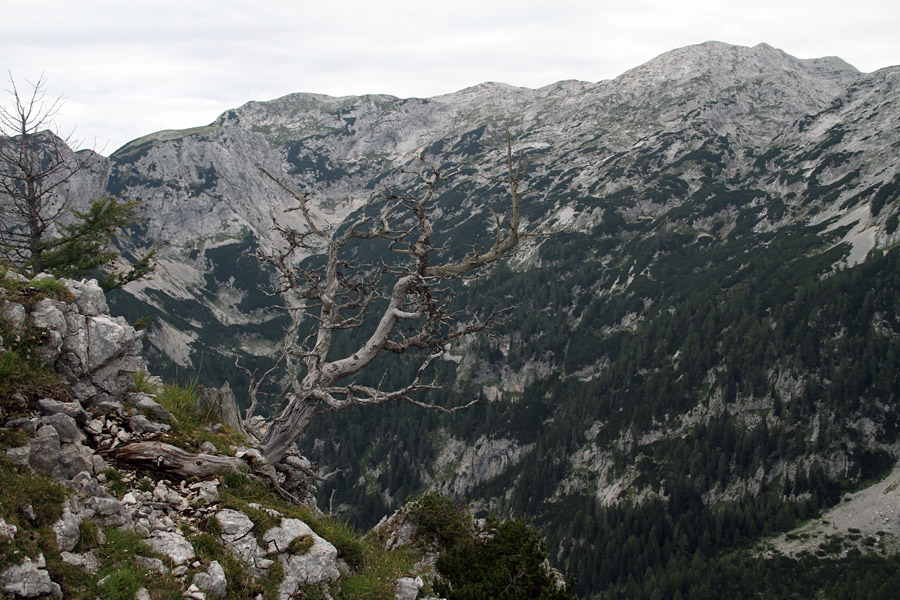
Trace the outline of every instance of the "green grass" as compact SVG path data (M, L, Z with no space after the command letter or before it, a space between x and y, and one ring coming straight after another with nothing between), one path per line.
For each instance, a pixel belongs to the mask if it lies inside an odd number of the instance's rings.
M211 415L202 413L197 409L199 392L197 381L186 384L164 384L156 397L156 401L170 412L174 418L174 437L170 441L189 450L196 451L203 442L211 442L222 454L232 454L231 446L243 446L248 443L244 435L225 426L219 426L215 432L208 427L215 423Z
M60 518L68 491L57 485L48 477L31 473L19 473L5 457L0 458L0 514L7 523L15 526L18 530L14 538L0 538L0 571L11 565L21 562L25 557L34 558L41 553L51 553L56 551L56 538L50 526ZM33 512L33 520L26 515Z
M315 513L309 509L289 504L275 497L269 488L262 482L242 474L228 474L223 477L224 484L220 490L223 506L244 512L253 520L260 534L270 527L277 525L276 519L261 511L252 509L248 504L257 503L278 510L286 517L299 519L305 522L320 536L336 547L339 556L353 569L353 573L343 575L339 583L331 586L331 592L335 599L353 600L358 599L393 599L394 582L397 578L413 573L413 567L422 554L417 549L402 549L389 552L383 550L375 539L363 535L347 522L331 518ZM313 588L303 591L312 598L317 593Z
M39 351L40 347L48 341L47 330L33 326L29 319L21 328L6 318L0 318L0 333L5 351L0 357L0 405L11 416L21 416L28 412L36 399L47 397L63 400L70 399L60 376L51 368L45 365ZM22 304L29 313L40 300L50 298L66 301L73 301L74 297L62 283L52 278L46 278L36 282L24 284L8 278L4 269L0 275L0 287L5 290L4 301Z
M133 373L132 378L135 384L135 392L148 394L155 396L160 391L156 384L152 383L150 374L145 371L140 371L142 372Z

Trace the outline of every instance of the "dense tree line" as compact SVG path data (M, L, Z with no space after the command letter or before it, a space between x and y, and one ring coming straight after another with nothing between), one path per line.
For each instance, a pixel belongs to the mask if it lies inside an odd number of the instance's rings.
M862 265L834 270L846 247L822 250L821 232L801 229L765 236L763 248L740 235L709 246L682 232L634 236L616 260L601 270L593 261L606 254L619 224L604 221L589 237L565 233L546 241L540 250L544 267L513 273L501 266L489 277L460 288L460 303L485 308L494 298L518 300L520 308L497 327L511 342L504 351L494 339L482 341L476 351L494 364L520 365L547 356L564 361L564 371L533 383L511 401L481 403L450 420L413 412L406 406L372 415L358 434L366 436L400 422L431 432L441 426L466 441L487 433L537 443L534 451L515 468L472 492L473 496L506 497L504 508L510 515L530 515L547 536L551 554L577 579L581 594L606 589L616 597L716 597L723 584L690 575L692 564L705 573L720 556L739 556L753 539L788 529L833 503L841 492L883 473L893 462L888 454L867 448L853 424L863 417L875 423L879 443L890 444L900 433L895 391L900 388L900 296L900 251L876 252ZM355 515L365 524L421 488L430 457L440 448L435 435L395 435L366 455L390 466L368 490L355 487L351 501L364 509ZM655 490L655 499L609 508L598 508L590 496L571 496L564 502L547 503L567 475L571 453L589 443L612 450L610 479L635 471L635 488ZM681 415L698 405L707 407L711 416L675 436L640 445L641 434L655 428L676 426ZM750 487L727 503L706 504L703 496L760 474L761 488ZM479 390L455 381L452 362L440 376L447 393L473 395ZM772 580L785 579L792 562L756 565ZM828 456L849 455L850 469L838 475L827 468ZM598 375L587 381L570 374L603 363ZM393 502L371 502L378 487L394 495ZM349 451L342 462L351 471L359 455ZM344 494L354 485L347 479L333 483ZM631 314L640 315L631 326L615 328ZM584 435L592 423L599 423L591 440ZM601 292L618 284L622 293L610 295ZM573 254L574 244L585 244L586 250ZM784 472L787 463L807 466Z

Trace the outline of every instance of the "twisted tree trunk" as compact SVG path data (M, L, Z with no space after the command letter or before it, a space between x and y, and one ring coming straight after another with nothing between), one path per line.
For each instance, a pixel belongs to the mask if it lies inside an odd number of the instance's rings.
M263 453L268 463L274 465L279 462L302 434L316 415L321 402L310 394L303 395L289 394L287 406L282 412L270 425L261 443Z

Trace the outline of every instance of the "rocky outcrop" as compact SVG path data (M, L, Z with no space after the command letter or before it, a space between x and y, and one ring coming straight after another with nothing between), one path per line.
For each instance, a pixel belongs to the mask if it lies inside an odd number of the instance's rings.
M111 317L103 291L95 280L62 280L74 297L74 302L69 303L47 298L36 303L29 317L34 325L47 331L48 341L41 349L46 361L54 366L66 379L76 399L92 405L116 406L125 400L125 395L135 387L131 374L147 369L141 354L141 336L123 317Z
M339 576L337 565L337 550L333 545L316 534L307 524L300 520L285 518L279 526L268 530L264 535L268 553L277 554L279 561L284 565L285 578L279 589L279 594L286 597L292 597L303 586L327 583L337 580Z
M440 490L450 496L459 498L463 497L479 484L495 478L516 464L534 448L534 444L520 444L514 440L489 438L482 435L475 443L468 447L450 440L445 443L444 450L438 460L438 468L447 468L443 465L453 465L453 475L446 481L440 483Z
M2 423L28 434L26 444L6 449L6 457L20 472L32 471L46 475L73 491L63 504L60 517L50 526L61 561L92 574L102 567L95 551L74 552L80 547L92 547L105 541L83 539L85 532L110 527L137 534L154 554L168 558L166 563L155 556L136 556L136 565L180 580L185 596L195 600L227 598L229 585L222 565L215 560L204 565L195 546L196 534L209 520L218 522L216 540L247 566L251 576L264 577L277 559L286 568L279 598L293 598L301 587L331 582L339 578L336 549L298 519L282 519L279 512L267 509L279 524L256 536L258 527L244 512L220 506L219 480L205 473L202 481L155 479L129 471L110 471L110 462L122 448L162 447L191 456L186 451L158 441L171 430L171 414L149 394L135 392L132 374L144 368L139 334L121 318L111 318L102 292L95 281L63 281L74 298L70 302L49 298L40 299L30 308L7 300L0 307L5 320L15 328L33 327L43 332L40 355L64 377L72 396L69 400L43 398L34 403L31 413ZM0 593L16 598L63 597L60 585L52 580L43 555L29 556L0 570ZM230 456L221 456L215 445L205 442L202 447L209 462L243 466L263 460L257 449L233 446ZM291 456L296 465L277 475L283 483L300 477L300 469L312 467L304 458ZM0 519L0 536L15 540L18 528ZM309 544L295 544L297 538L309 539ZM137 597L149 596L145 589Z
M35 598L49 596L62 600L63 596L60 586L51 580L50 573L45 569L46 564L42 553L34 560L26 557L22 562L12 566L0 573L0 589L16 598Z

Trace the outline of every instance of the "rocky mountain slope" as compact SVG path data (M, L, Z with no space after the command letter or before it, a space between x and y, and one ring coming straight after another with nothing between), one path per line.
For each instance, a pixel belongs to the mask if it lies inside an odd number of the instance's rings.
M417 600L438 589L460 596L469 585L491 596L523 598L521 591L554 600L573 600L560 574L549 567L537 534L523 522L473 521L463 507L437 495L425 495L393 514L367 537L315 507L312 465L294 452L286 461L294 469L262 476L263 456L252 438L218 421L203 399L209 390L166 385L147 373L141 354L141 334L119 317L111 318L102 290L95 280L72 281L41 274L31 280L5 268L0 274L0 566L0 597L15 600L35 598L128 600L337 598L348 600ZM148 460L134 461L134 448L161 448ZM473 571L471 553L500 567ZM201 474L197 465L216 460L221 468ZM177 455L191 458L187 473L172 460Z
M290 200L256 171L259 164L313 198L315 220L335 228L364 201L383 190L408 191L419 164L460 171L434 199L448 256L491 234L488 207L503 211L502 191L493 178L503 173L506 131L527 162L523 216L530 226L552 235L531 239L512 263L458 288L458 308L469 313L489 309L493 299L516 308L490 336L456 348L436 369L444 388L430 398L451 403L483 398L475 407L446 419L405 406L322 416L301 443L304 454L343 473L322 488L323 496L361 524L372 524L413 494L431 488L466 496L486 510L532 518L547 536L556 563L579 579L581 592L626 597L683 594L720 583L702 579L681 560L694 555L714 572L722 555L743 552L747 541L790 528L834 505L843 494L885 475L900 453L898 271L900 67L862 74L836 57L801 61L765 44L751 48L711 43L671 51L614 79L595 83L568 81L533 90L489 83L428 100L372 96L335 98L301 93L235 108L204 128L154 133L118 149L105 164L103 189L142 201L147 219L122 246L162 248L158 277L111 298L112 309L131 318L157 315L148 337L149 359L158 372L246 389L246 377L233 363L268 369L288 320L264 292L270 279L247 252L278 247L271 220L299 227L298 213L284 213ZM391 365L371 380L404 376L404 365Z

